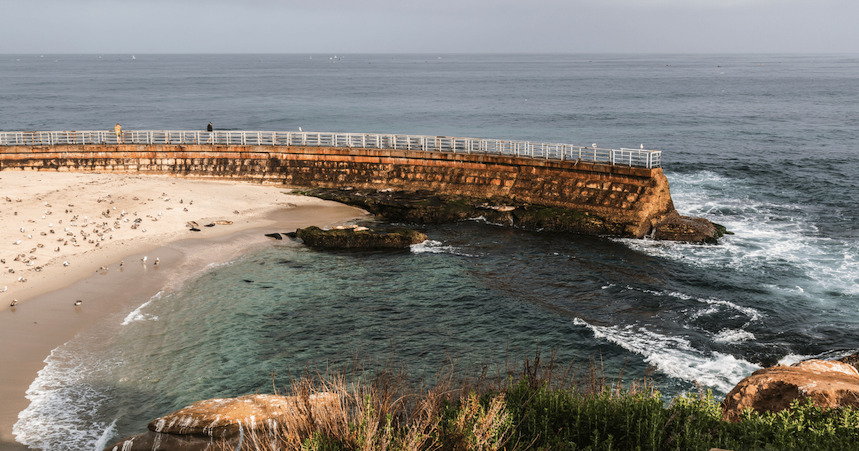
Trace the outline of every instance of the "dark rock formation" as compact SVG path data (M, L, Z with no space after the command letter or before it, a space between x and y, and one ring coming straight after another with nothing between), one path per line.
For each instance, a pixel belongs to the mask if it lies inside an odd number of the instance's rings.
M236 398L218 398L197 402L180 410L154 420L148 426L149 431L120 441L104 450L126 451L143 450L178 450L233 449L237 446L241 432L247 435L253 434L264 437L268 430L276 428L283 430L293 424L317 417L320 413L337 409L342 401L339 396L328 393L317 393L309 396L306 401L295 397L272 395L249 395Z
M307 245L311 247L341 249L404 249L413 244L421 243L427 239L425 234L406 228L397 228L385 231L373 230L363 227L354 226L324 230L314 226L296 230L296 237L302 240Z
M682 241L696 243L701 243L716 244L720 238L726 234L729 234L723 226L715 224L704 218L682 216L675 212L669 215L664 219L655 225L651 233L652 238L657 240Z
M743 380L728 394L723 402L723 417L728 421L738 421L744 409L749 408L758 412L773 412L787 409L794 399L804 400L809 399L822 408L836 408L848 406L859 409L859 373L852 365L837 361L809 360L790 366L777 366L759 370Z
M629 236L627 225L592 213L561 208L519 203L501 198L479 199L462 196L441 195L426 191L411 192L407 191L348 189L314 189L304 194L360 207L388 221L432 224L447 223L470 219L482 218L488 222L518 227L530 230L540 230L570 232L590 235ZM702 218L686 218L674 212L656 226L651 236L656 239L702 243L716 243L725 231L723 227L717 226Z

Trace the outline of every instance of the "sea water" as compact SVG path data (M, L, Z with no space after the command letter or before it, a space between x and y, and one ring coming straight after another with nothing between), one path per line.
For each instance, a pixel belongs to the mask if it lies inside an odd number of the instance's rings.
M834 357L857 351L859 318L859 164L859 57L852 55L398 55L174 55L16 55L0 55L0 127L4 130L106 130L119 121L125 129L202 129L211 120L217 129L383 132L514 139L661 150L675 205L682 214L708 217L736 233L711 246L523 231L475 221L439 226L419 226L431 239L404 252L318 252L282 241L211 269L174 292L153 293L152 299L55 349L27 393L31 403L14 428L18 440L39 449L96 449L119 438L143 431L147 421L198 400L281 389L309 368L345 368L357 361L402 364L415 378L430 377L446 363L464 371L552 352L564 363L601 360L607 373L633 380L652 370L658 388L669 396L702 386L721 396L753 369L814 356Z

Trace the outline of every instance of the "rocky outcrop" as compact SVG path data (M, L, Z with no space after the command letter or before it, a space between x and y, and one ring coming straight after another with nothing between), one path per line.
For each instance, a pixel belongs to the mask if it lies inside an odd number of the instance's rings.
M218 398L197 402L177 411L154 420L148 426L149 431L120 441L104 450L124 451L145 450L187 450L218 449L221 444L224 449L233 449L242 436L264 436L270 431L284 428L301 421L310 421L326 412L335 412L340 408L342 399L337 395L329 393L316 393L304 399L298 397L260 394L243 396L236 398Z
M809 360L790 366L777 366L759 370L743 380L728 394L723 402L723 417L729 421L738 421L744 409L749 408L758 412L774 412L789 408L792 401L798 399L802 401L809 399L821 408L836 408L848 406L859 409L859 373L852 365L837 361Z
M296 229L295 236L303 241L307 246L319 248L338 249L405 249L414 244L419 244L427 239L426 235L411 229L403 228L396 228L388 230L373 230L366 227L354 226L339 227L328 230L323 230L318 227L312 226L311 227Z
M718 239L727 234L731 234L722 225L715 224L704 218L682 216L674 212L655 225L651 233L651 237L657 240L678 241L714 244L718 242Z
M351 189L316 189L304 192L309 195L360 207L387 221L431 224L448 223L470 219L482 219L491 223L513 226L530 230L539 230L569 232L591 235L616 236L636 236L629 234L629 224L622 219L601 216L595 213L564 208L516 202L506 198L476 198L452 195L442 195L427 191L410 191ZM725 231L723 227L718 226L703 218L686 218L673 211L655 225L650 234L654 239L705 243L716 243Z

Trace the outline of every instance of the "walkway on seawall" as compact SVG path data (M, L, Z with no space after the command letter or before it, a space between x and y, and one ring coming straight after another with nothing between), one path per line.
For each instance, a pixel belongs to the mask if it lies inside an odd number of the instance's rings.
M377 134L320 132L231 131L142 130L138 131L122 131L119 136L113 131L34 131L0 132L0 146L37 146L71 144L181 144L204 144L228 146L302 146L363 148L514 156L524 158L571 160L636 167L653 168L661 166L661 151L622 148L612 149L552 143L536 143L525 141L417 135Z
M498 221L538 229L571 231L585 234L630 237L659 236L672 229L666 221L675 220L675 229L684 232L698 226L689 222L678 223L667 180L661 168L661 152L639 149L601 149L571 145L435 136L306 132L192 131L124 131L119 135L111 131L49 131L45 132L0 132L0 170L101 172L168 175L180 177L246 181L282 185L287 187L341 190L345 188L370 192L430 193L453 207L470 204L468 215L483 216L481 207L509 213Z

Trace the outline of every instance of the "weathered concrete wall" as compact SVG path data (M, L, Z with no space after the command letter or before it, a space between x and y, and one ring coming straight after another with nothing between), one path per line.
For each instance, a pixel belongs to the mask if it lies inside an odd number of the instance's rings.
M358 188L390 188L400 190L421 190L480 198L501 197L521 202L586 212L624 225L626 235L640 237L649 232L652 226L674 210L667 182L661 168L647 169L568 161L538 160L491 155L439 153L351 148L186 145L59 145L39 147L0 147L0 170L70 171L166 174L178 176L252 181L298 187L333 188L347 186Z

